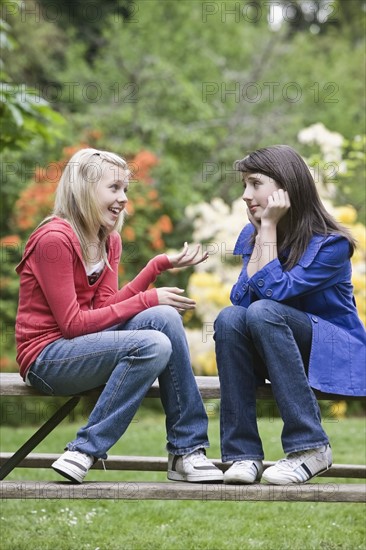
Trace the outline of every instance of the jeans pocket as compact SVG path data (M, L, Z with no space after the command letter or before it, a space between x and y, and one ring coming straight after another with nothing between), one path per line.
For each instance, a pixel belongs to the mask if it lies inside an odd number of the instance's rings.
M47 395L54 395L54 391L52 387L40 377L36 374L30 370L28 373L28 379L31 385L38 390Z

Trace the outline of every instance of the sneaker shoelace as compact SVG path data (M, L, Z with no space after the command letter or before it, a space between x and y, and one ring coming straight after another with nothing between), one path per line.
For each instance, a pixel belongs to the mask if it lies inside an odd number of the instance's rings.
M203 451L199 450L198 450L191 453L188 455L191 460L193 464L200 462L207 462L207 458Z
M236 461L234 462L233 466L238 468L240 472L240 470L245 469L248 473L251 472L255 473L256 475L259 473L260 469L256 463L256 461L247 459L248 460L244 460Z
M291 469L294 467L300 466L309 455L309 451L299 451L291 453L287 456L287 457L280 460L281 466L282 466L286 468Z
M301 465L305 456L303 453L290 453L292 454L287 456L289 457L284 458L279 461L279 464L283 467L290 469Z
M90 468L90 463L94 463L93 457L90 456L84 453L78 451L74 451L76 454L77 452L77 460L86 468Z

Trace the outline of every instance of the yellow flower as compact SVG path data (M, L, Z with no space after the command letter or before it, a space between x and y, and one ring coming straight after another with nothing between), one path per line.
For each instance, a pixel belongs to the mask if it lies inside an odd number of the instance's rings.
M195 286L202 288L206 288L209 286L220 286L220 280L218 276L211 273L205 272L199 272L197 273L193 273L190 278L190 285Z
M195 367L195 372L199 371L203 375L212 376L217 374L217 370L216 363L215 354L212 350L211 352L206 352L196 355L194 359Z
M189 295L196 301L199 306L204 306L205 303L222 307L229 304L230 289L228 285L222 283L222 282L218 276L211 273L199 272L192 274L189 280Z
M333 419L340 419L345 417L347 409L347 405L346 401L336 401L338 402L333 402L330 406L330 417Z
M365 274L356 272L353 272L352 277L352 283L354 287L355 293L362 293L362 291L365 291L366 282L365 279Z
M335 216L337 220L341 223L348 224L354 224L357 218L357 212L353 206L349 205L346 206L342 206L335 208Z
M356 224L351 226L350 229L353 236L356 239L357 243L357 250L366 251L366 229L364 225L360 223L356 223Z

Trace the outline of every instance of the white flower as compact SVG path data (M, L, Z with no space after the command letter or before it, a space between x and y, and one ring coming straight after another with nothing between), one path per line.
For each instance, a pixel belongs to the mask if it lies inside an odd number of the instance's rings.
M297 136L300 143L313 145L314 144L318 145L320 149L325 162L341 162L342 158L342 148L344 140L343 136L339 133L330 131L321 123L316 123L300 131Z

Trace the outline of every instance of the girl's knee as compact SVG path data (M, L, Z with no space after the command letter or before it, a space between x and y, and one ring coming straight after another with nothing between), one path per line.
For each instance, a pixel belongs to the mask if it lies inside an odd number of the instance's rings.
M242 332L245 328L246 322L246 309L240 306L228 306L221 311L217 317L214 324L215 338L216 340L220 338L224 339L232 332L238 330Z
M160 305L150 309L152 316L153 322L158 326L160 331L163 326L175 324L182 325L182 320L181 316L175 308L171 306L167 305Z
M172 353L172 345L170 340L164 333L157 331L151 331L150 345L153 355L158 359L159 363L166 365L169 361L170 357Z
M159 331L151 330L144 343L144 350L141 350L141 355L143 355L145 360L143 363L142 368L148 370L150 375L152 375L156 378L164 371L170 359L172 352L172 347L171 342L167 336Z
M278 318L278 302L265 299L254 301L248 308L247 313L247 327L259 326L263 324L267 321L271 321L275 316Z

